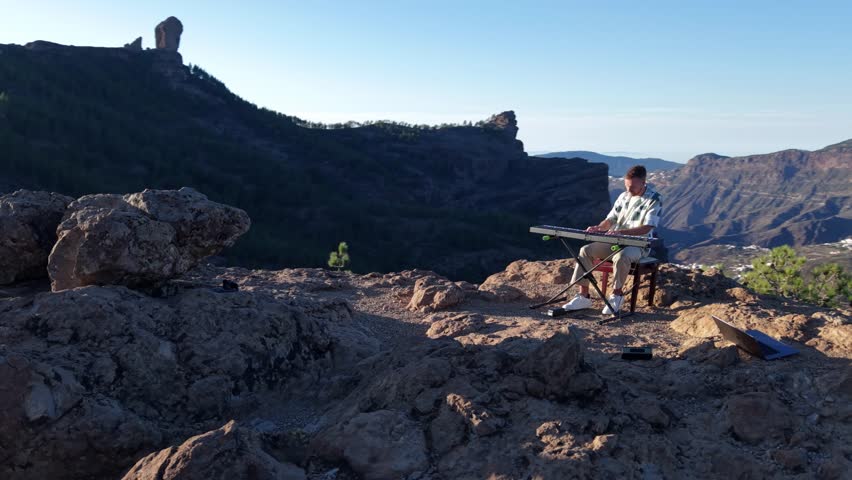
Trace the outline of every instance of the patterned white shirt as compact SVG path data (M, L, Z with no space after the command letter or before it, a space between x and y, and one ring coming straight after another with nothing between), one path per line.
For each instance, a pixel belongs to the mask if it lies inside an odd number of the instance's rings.
M606 218L613 224L612 229L625 229L646 226L658 227L662 213L662 202L660 194L651 186L646 184L645 192L639 196L632 196L628 190L620 194ZM653 229L647 235L653 237Z

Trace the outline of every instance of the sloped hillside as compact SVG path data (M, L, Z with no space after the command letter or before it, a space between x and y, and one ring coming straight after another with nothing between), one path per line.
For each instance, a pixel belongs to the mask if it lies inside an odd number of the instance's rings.
M242 264L260 266L321 266L339 241L349 241L355 271L386 271L425 266L456 277L481 280L487 273L519 256L544 256L548 251L526 232L530 225L543 222L585 226L606 212L606 166L578 160L568 162L528 158L516 136L518 126L513 112L506 112L472 126L427 128L388 123L331 130L302 127L294 118L260 108L239 98L203 69L186 67L177 51L62 46L47 42L34 42L26 46L0 45L0 164L4 174L0 186L5 192L20 188L52 190L75 197L94 192L125 193L150 188L193 187L215 200L245 209L255 222L251 232L226 254Z
M666 175L660 189L664 196L665 210L663 225L667 230L665 237L682 248L712 244L756 245L770 247L786 244L795 246L839 241L852 235L852 141L847 141L815 151L789 150L768 154L732 158L711 154L696 156L684 167Z

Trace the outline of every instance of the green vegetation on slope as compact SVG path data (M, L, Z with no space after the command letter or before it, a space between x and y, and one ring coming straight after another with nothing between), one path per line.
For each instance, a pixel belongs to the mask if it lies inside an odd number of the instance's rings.
M753 269L743 276L743 283L750 288L759 293L791 298L823 306L835 307L844 302L848 303L852 297L852 278L839 264L829 263L816 266L808 279L802 273L802 267L806 261L805 257L798 256L791 247L784 245L773 249L767 254L755 259L752 263Z

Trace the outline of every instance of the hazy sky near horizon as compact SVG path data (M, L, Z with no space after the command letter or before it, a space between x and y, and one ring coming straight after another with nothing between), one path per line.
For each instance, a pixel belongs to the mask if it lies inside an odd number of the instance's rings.
M811 150L852 138L852 4L848 1L560 1L435 0L431 1L255 1L147 0L143 2L0 0L0 43L24 44L37 39L75 45L120 46L142 35L144 48L154 48L154 26L172 14L184 23L180 49L185 63L198 64L242 97L261 106L314 121L386 119L429 124L480 120L506 109L517 112L520 137L529 153L581 149L630 156L653 156L683 162L701 152L740 155L798 148Z

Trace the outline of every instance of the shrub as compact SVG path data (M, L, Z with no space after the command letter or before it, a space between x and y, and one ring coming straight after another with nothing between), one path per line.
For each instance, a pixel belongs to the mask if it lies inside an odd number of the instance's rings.
M840 302L844 297L848 300L852 299L852 275L845 272L841 266L835 263L830 263L817 266L812 273L813 277L804 288L802 296L804 300L822 306L835 307L839 306Z
M340 242L339 246L337 251L330 252L328 263L329 267L335 268L339 271L346 267L350 262L350 258L348 252L348 246L346 242Z
M801 268L806 261L805 257L799 257L791 247L784 245L771 250L769 254L761 256L752 261L753 270L746 273L743 278L743 283L758 293L795 298L798 298L803 288L803 281L801 273Z
M753 269L743 276L743 284L758 293L791 298L822 306L837 307L844 298L848 301L852 296L852 278L840 265L833 263L823 264L816 267L807 281L802 274L802 268L807 258L798 256L790 246L784 245L773 249L766 255L759 257L752 262Z

